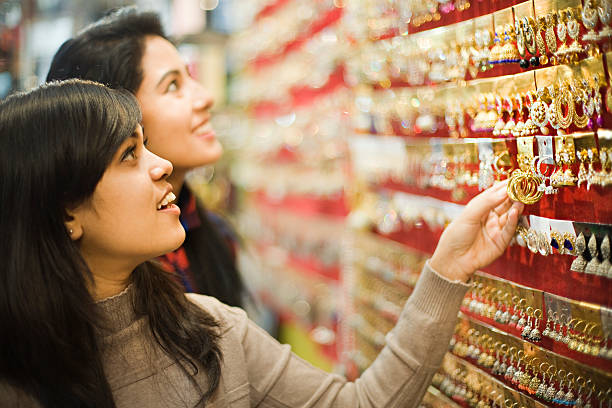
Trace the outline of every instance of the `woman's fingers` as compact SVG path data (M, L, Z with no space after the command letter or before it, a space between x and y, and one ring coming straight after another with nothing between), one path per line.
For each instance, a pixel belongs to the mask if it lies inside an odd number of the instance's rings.
M496 207L495 207L493 211L500 217L507 213L507 212L510 208L512 206L512 202L508 196L501 204Z
M518 202L514 202L509 209L500 220L501 236L504 246L508 245L515 233L519 218L524 208L524 204ZM501 219L504 218L503 223Z
M475 197L466 205L464 216L469 219L478 220L486 219L491 211L502 204L507 199L507 195L505 186L507 185L507 180L495 184L493 187L486 190Z

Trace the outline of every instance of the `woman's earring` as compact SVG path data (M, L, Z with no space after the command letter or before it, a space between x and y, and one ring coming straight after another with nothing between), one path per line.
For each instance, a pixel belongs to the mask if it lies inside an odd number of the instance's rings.
M73 229L69 229L69 235L73 236L72 235L73 233Z

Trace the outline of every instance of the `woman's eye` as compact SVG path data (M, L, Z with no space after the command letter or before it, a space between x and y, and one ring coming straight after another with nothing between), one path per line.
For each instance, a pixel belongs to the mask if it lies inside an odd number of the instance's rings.
M172 92L178 90L178 84L176 80L173 80L168 86L167 91Z
M135 146L133 146L129 148L122 154L121 161L128 161L136 159L135 148Z

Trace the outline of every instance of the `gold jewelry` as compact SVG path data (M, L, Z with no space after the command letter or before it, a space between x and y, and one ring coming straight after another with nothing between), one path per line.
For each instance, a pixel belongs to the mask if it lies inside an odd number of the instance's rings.
M540 200L544 193L537 188L544 181L534 173L532 161L534 163L533 148L533 136L523 137L517 139L518 159L520 168L513 171L509 179L507 190L508 195L514 200L522 202L525 204L534 204Z
M542 100L547 96L547 92L546 88L542 88L537 91L537 100L531 104L530 109L530 119L532 120L533 124L539 127L545 127L547 123L547 115L548 105Z
M594 30L597 24L598 20L598 14L597 9L593 6L594 0L585 0L581 15L583 24L589 31L582 37L583 41L597 41L598 37L597 33Z
M554 55L560 56L564 56L567 52L567 47L565 43L567 36L567 27L565 23L565 17L562 11L560 11L557 17L557 23L556 28L557 38L561 43Z
M551 13L550 13L545 16L546 31L545 29L545 38L547 47L550 54L555 54L557 50L557 46L556 37L554 32L555 20L556 15Z
M558 254L564 254L564 250L562 237L560 233L557 231L552 230L550 234L550 246L555 249L560 253Z
M577 185L579 188L582 183L587 181L588 176L584 163L589 160L588 159L588 154L586 149L581 149L577 154L578 159L580 162L579 170L577 180Z
M567 10L567 30L569 37L574 41L568 46L568 50L573 53L578 53L583 51L582 47L579 43L580 25L574 14L576 12L580 9L579 5L577 9L569 8Z
M525 40L525 46L527 50L530 54L535 56L537 52L536 37L533 20L529 18L525 17L521 20L520 24L522 24L522 30Z
M546 29L545 17L541 16L536 20L529 19L530 22L533 22L532 27L533 25L537 49L539 56L540 64L545 65L549 62L547 54L546 45L545 41L541 32Z
M526 46L526 37L523 26L522 21L517 19L515 22L516 42L516 47L520 55L523 57L525 56Z
M497 64L501 61L503 53L503 48L501 44L502 42L501 35L498 33L501 32L503 28L500 26L495 29L494 45L490 52L489 60L489 64Z
M579 116L576 110L574 110L573 118L573 122L576 127L582 128L586 127L588 123L589 117L586 112L587 112L588 97L587 92L583 89L577 87L573 83L570 87L571 93L574 97L574 102L577 103L582 102L582 106L583 114Z
M600 40L607 39L612 36L612 30L610 27L610 22L612 18L612 1L608 0L601 0L600 5L597 9L600 21L604 27L599 31L598 36Z
M546 118L550 124L554 129L559 129L560 125L558 120L557 107L557 98L558 100L557 89L552 85L547 87L550 95L552 99L550 104L548 107L546 114Z
M504 38L505 43L502 49L502 63L515 63L520 61L520 55L516 45L514 43L516 35L515 36L514 25L510 24L505 25Z
M558 167L556 171L551 177L551 183L554 175L555 187L566 186L574 186L576 181L576 176L572 173L571 166L575 161L575 153L574 140L572 136L563 135L559 136L555 136L555 148L556 152L555 157ZM562 166L566 166L565 171L562 170Z
M549 115L547 115L552 127L556 129L567 129L572 123L575 111L575 107L572 95L565 84L562 84L557 91L555 97L553 98L553 102L549 108ZM563 105L567 105L567 112L566 116L563 116ZM554 105L554 111L551 109ZM554 113L554 121L552 116Z

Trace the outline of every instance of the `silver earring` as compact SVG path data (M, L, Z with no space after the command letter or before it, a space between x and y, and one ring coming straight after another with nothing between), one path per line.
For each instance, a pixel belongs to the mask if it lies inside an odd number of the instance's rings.
M73 233L73 229L69 229L69 235L72 235Z

